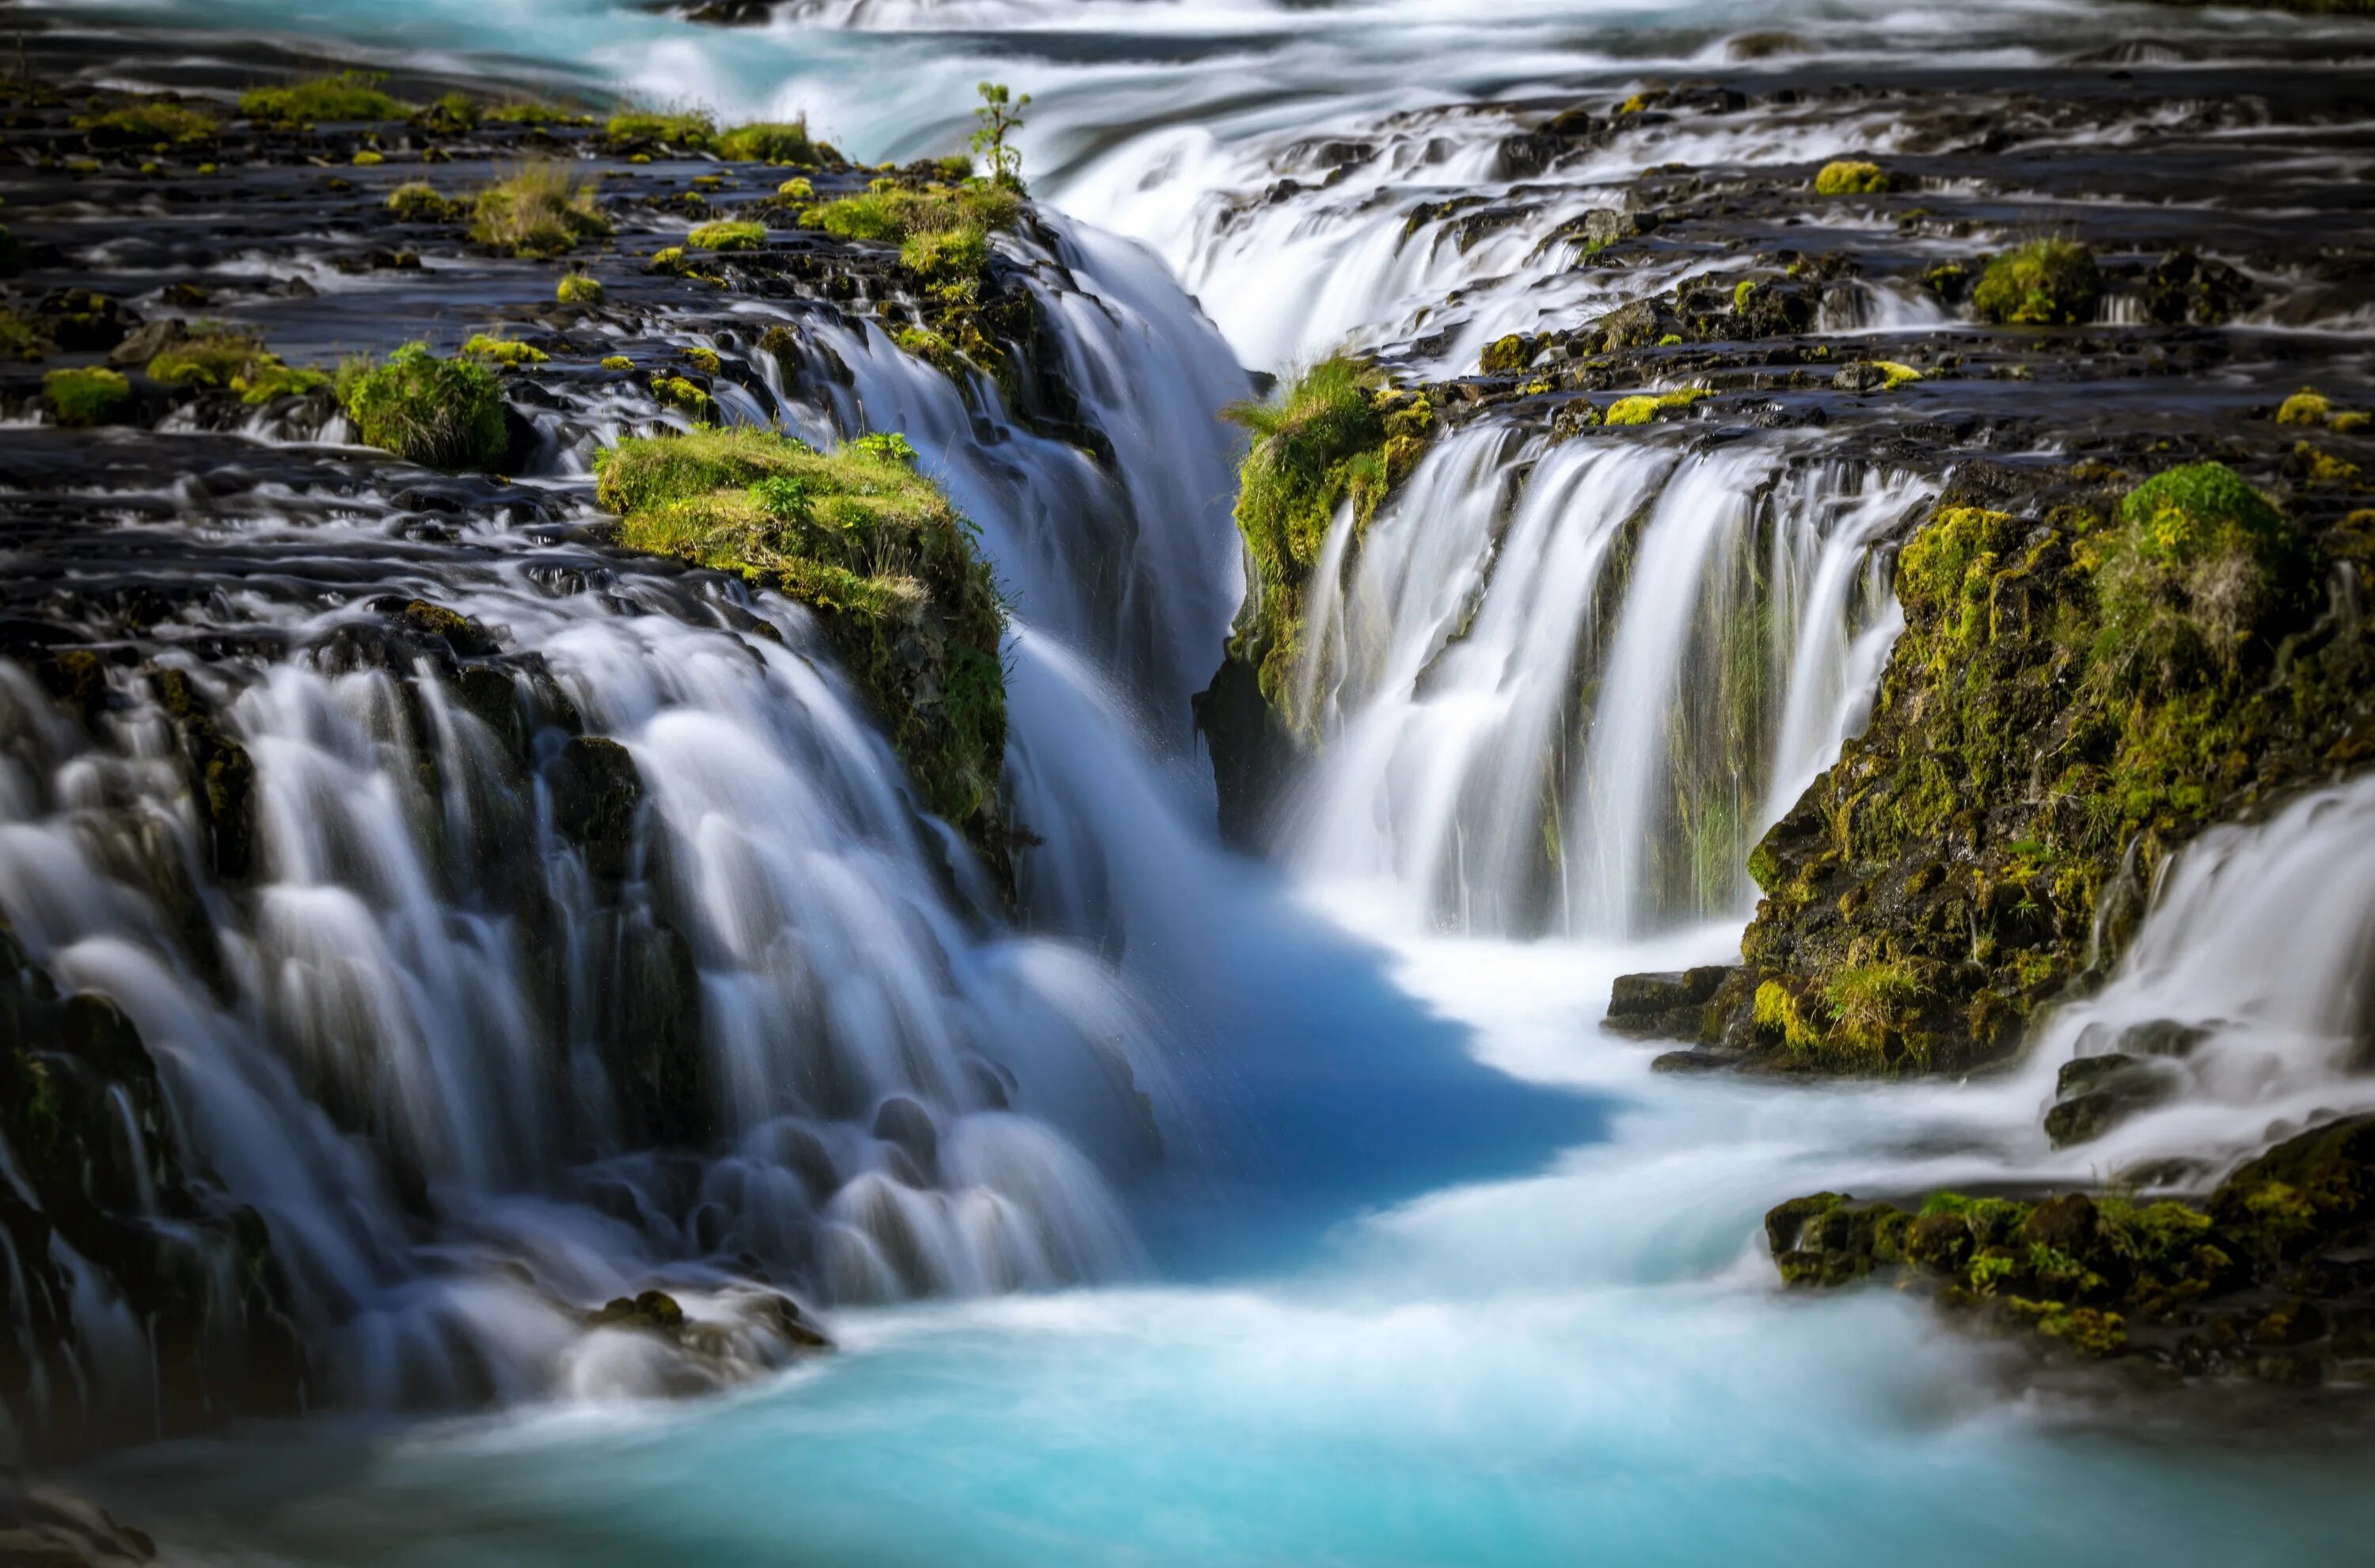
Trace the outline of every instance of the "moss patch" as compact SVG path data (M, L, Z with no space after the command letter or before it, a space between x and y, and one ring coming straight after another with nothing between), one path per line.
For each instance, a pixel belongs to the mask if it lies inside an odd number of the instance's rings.
M1293 378L1267 403L1236 405L1227 413L1255 438L1241 470L1235 517L1258 581L1232 636L1230 654L1256 667L1262 695L1299 731L1312 717L1292 712L1293 672L1300 653L1305 593L1330 525L1341 508L1351 505L1355 532L1365 530L1388 495L1415 466L1434 430L1434 407L1425 395L1398 391L1380 371L1362 361L1341 357L1317 362Z
M717 154L729 160L810 166L821 161L815 143L811 140L805 119L789 122L744 124L725 132L716 140Z
M2043 238L1991 259L1972 293L1972 306L1982 320L2000 324L2073 325L2091 321L2101 289L2101 277L2091 250L2073 241Z
M999 792L1007 730L1000 645L1004 616L973 526L916 467L913 449L897 435L871 436L825 454L780 433L745 428L623 442L600 459L597 498L622 517L622 543L744 577L808 605L884 724L929 808L961 829L996 867L1006 868L1010 854Z
M768 231L764 224L747 220L721 220L694 227L687 236L688 247L718 252L748 251L763 248Z
M1633 395L1616 400L1604 410L1603 422L1612 426L1648 424L1668 411L1684 409L1711 395L1703 389L1685 388L1662 394Z
M246 331L220 326L202 328L160 350L147 362L147 372L155 382L222 389L236 393L248 404L260 405L286 395L301 395L327 386L331 379L321 371L289 366L266 348L261 338Z
M403 119L410 108L379 88L384 77L377 72L348 71L284 86L252 89L242 94L239 101L240 112L249 119L285 123L345 122L378 122Z
M112 421L131 405L131 389L127 379L119 372L102 368L53 370L43 377L42 397L60 426L87 427Z
M2357 693L2375 674L2375 640L2357 623L2309 634L2321 603L2321 552L2292 521L2231 469L2198 464L2163 472L2120 496L2060 505L2037 521L1971 504L1941 504L1900 552L1895 583L1908 625L1891 654L1871 725L1772 830L1750 858L1765 897L1742 943L1745 965L1720 995L1707 1035L1785 1070L1881 1075L1968 1067L2010 1049L2033 1009L2118 950L2140 914L2142 891L2167 854L2212 819L2329 768Z
M467 360L442 360L431 354L423 343L400 347L384 364L357 360L342 367L337 380L337 396L363 443L382 447L413 462L442 468L490 467L501 461L508 446L503 397L498 377L484 365Z
M1895 179L1878 165L1871 161L1840 159L1829 162L1819 171L1814 182L1815 194L1826 196L1885 194L1895 188Z

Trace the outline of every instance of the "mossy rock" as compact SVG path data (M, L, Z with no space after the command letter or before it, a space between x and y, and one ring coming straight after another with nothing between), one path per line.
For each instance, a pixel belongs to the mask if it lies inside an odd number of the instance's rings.
M2090 249L2074 241L2041 238L1991 259L1971 295L1973 308L1982 320L2000 324L2073 325L2091 321L2102 289L2101 274Z
M622 517L622 543L742 576L807 605L887 728L928 808L963 831L1003 878L1010 854L1000 792L1007 725L1002 664L1003 610L973 528L935 484L916 472L914 450L897 435L868 436L826 454L779 433L741 428L624 442L600 460L597 499Z
M362 442L427 466L454 469L492 466L502 460L509 443L502 384L492 370L465 359L441 360L419 342L400 347L384 363L350 362L337 380L337 396Z

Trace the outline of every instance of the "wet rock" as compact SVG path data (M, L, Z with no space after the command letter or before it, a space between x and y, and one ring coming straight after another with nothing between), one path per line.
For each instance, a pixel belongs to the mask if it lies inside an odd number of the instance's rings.
M441 640L455 655L465 658L487 658L501 652L501 645L490 632L471 619L449 608L420 599L387 595L372 600L372 608L424 637Z
M2057 1081L2058 1102L2045 1114L2044 1127L2056 1148L2091 1140L2133 1114L2167 1102L2177 1092L2178 1081L2168 1068L2142 1059L2116 1054L2074 1059L2061 1068Z
M228 880L244 880L254 868L257 808L254 762L245 748L221 732L197 683L180 668L166 668L154 671L150 680L160 702L180 734L189 783L216 872Z
M45 334L62 348L70 352L103 351L114 348L142 319L136 312L108 295L82 286L54 289L41 299L35 312Z
M1732 966L1705 966L1684 971L1620 975L1613 984L1604 1025L1612 1032L1644 1038L1698 1039L1702 1032L1705 1007L1733 972Z
M2142 291L2146 315L2158 325L2222 325L2258 302L2262 293L2248 277L2226 264L2206 260L2184 250L2163 258L2146 274Z
M895 1145L907 1155L922 1180L921 1185L930 1186L939 1185L939 1131L929 1113L914 1099L902 1095L886 1099L878 1110L872 1127L873 1138Z
M624 747L604 737L577 737L564 745L548 774L555 829L585 853L589 870L597 877L616 881L633 872L636 829L644 787L632 759Z

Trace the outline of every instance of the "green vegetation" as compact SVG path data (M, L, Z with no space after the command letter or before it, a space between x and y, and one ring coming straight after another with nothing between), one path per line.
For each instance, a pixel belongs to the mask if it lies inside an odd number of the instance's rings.
M945 285L978 277L988 264L989 253L987 233L980 229L964 227L926 230L909 235L902 245L901 263L929 284Z
M715 142L719 156L728 160L807 166L820 162L816 147L810 138L805 118L791 122L746 124L724 132Z
M461 356L491 363L504 369L515 369L548 361L550 356L526 342L476 333L463 344L458 351Z
M754 585L775 589L809 606L887 728L929 808L963 830L996 866L1009 854L998 794L1007 725L999 649L1005 623L988 567L975 547L974 529L937 486L916 472L914 448L897 434L874 434L825 454L778 432L744 428L623 442L598 463L597 500L622 517L622 543L741 576Z
M565 253L585 240L610 235L613 228L599 209L596 184L577 177L559 159L544 159L519 165L477 195L472 211L471 236L476 242L525 257L547 258Z
M2101 288L2101 277L2090 249L2071 240L2040 239L1990 259L1970 298L1980 319L2000 324L2073 325L2091 320Z
M1603 423L1613 426L1648 424L1666 411L1684 408L1712 395L1704 389L1685 388L1663 394L1633 395L1618 399L1603 411Z
M509 444L501 384L493 371L470 360L440 360L419 342L400 347L383 363L356 360L341 367L336 383L337 396L362 442L424 466L444 468L490 467L501 461Z
M2322 1361L2356 1354L2357 1332L2314 1302L2350 1267L2375 1208L2375 1117L2345 1117L2291 1138L2227 1177L2204 1205L2069 1193L2035 1201L1936 1192L1912 1212L1826 1191L1778 1204L1766 1217L1767 1238L1785 1285L1820 1289L1890 1272L1933 1291L1942 1305L2037 1336L2084 1360L2140 1355L2183 1374L2233 1373L2284 1383L2313 1381Z
M282 396L307 395L329 384L329 378L318 371L291 367L266 348L262 339L252 333L233 327L201 324L198 329L162 348L148 360L145 371L152 380L171 384L186 384L233 391L247 404L261 405Z
M585 273L570 273L560 279L556 289L556 299L560 304L586 307L597 306L605 302L606 288L599 280Z
M1969 504L1941 504L1898 555L1896 585L1908 624L1892 653L1870 729L1758 844L1749 863L1767 898L1743 940L1744 966L1715 1012L1750 1026L1778 1064L1801 1070L1886 1074L1968 1067L2008 1049L2022 1020L2125 939L2137 915L2133 899L2097 926L2105 890L2123 874L2145 885L2174 845L2243 798L2328 772L2357 692L2375 672L2375 640L2356 625L2317 642L2302 640L2321 607L2323 562L2294 522L2230 468L2198 463L2173 468L2089 505L2065 504L2035 521Z
M763 249L769 232L763 223L747 220L719 220L695 227L687 236L688 247L722 253Z
M1006 86L984 81L976 88L982 101L975 112L978 124L971 138L972 149L988 162L988 178L998 186L1019 192L1022 189L1020 149L1010 146L1007 137L1022 127L1022 112L1033 101L1028 94L1015 97Z
M43 398L60 426L87 427L111 421L131 403L131 390L127 378L114 371L100 368L54 370L43 377Z
M1012 228L1022 211L1021 200L1010 190L978 181L960 185L931 185L917 189L892 183L884 188L809 207L800 214L800 225L844 238L901 245L918 235L964 230L983 233Z
M605 129L609 141L621 146L656 145L698 149L709 147L719 135L714 118L706 112L696 108L673 111L639 110L623 112L609 117Z
M460 222L472 215L473 204L446 198L426 181L408 181L391 192L386 202L387 210L401 223Z
M408 106L380 89L384 74L352 70L278 87L252 89L241 95L239 112L248 119L280 123L377 122L403 119L408 112Z
M2304 387L2282 402L2276 415L2277 423L2290 425L2320 425L2327 422L2332 411L2331 400L2312 387Z
M58 351L58 346L40 320L0 304L0 359L37 362Z
M815 195L815 189L812 182L805 176L796 176L783 182L778 187L777 195L790 200L805 202L813 201Z
M1256 666L1262 693L1294 727L1305 727L1311 716L1292 712L1293 674L1300 653L1304 595L1328 533L1340 509L1350 506L1355 534L1365 530L1386 497L1414 468L1433 430L1434 407L1424 395L1397 391L1384 374L1364 361L1339 356L1312 365L1286 382L1268 403L1235 405L1226 413L1254 438L1241 470L1235 517L1258 580L1231 643L1231 654Z
M611 372L631 371L633 368L633 362L629 357L622 355L605 356L600 361L600 368Z
M108 111L75 118L73 126L98 142L145 147L210 142L219 131L219 120L207 108L167 98L142 100Z
M521 98L503 101L484 110L483 118L496 123L528 126L593 124L593 118L539 99Z
M1895 188L1895 179L1878 165L1869 161L1841 159L1829 162L1819 171L1814 182L1815 194L1826 196L1886 194Z

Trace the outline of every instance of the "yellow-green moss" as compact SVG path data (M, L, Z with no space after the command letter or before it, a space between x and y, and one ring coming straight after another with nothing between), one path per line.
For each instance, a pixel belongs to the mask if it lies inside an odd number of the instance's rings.
M765 245L768 232L765 224L749 220L719 220L694 227L686 237L689 248L720 252L735 252L761 249Z
M623 442L598 463L597 500L622 517L622 543L739 575L798 599L813 609L852 677L880 714L929 808L961 828L998 864L1007 855L999 798L1006 722L1000 653L1004 616L973 527L937 486L916 472L914 450L897 436L871 436L825 454L781 433L746 428Z
M121 413L132 401L128 379L117 371L102 368L56 369L44 375L42 396L57 422L64 427L86 427L108 422Z
M620 144L655 143L696 149L711 146L718 134L715 120L706 111L691 109L672 111L636 110L612 114L605 127L608 139Z
M212 140L220 131L218 118L204 106L160 97L123 105L111 110L75 118L74 127L98 141L137 146L199 143Z
M810 138L805 119L781 123L750 123L729 129L717 137L716 149L720 157L735 161L752 161L781 164L811 165L819 161L815 145Z
M1990 260L1972 295L1972 305L1981 319L2002 324L2072 325L2090 321L2101 289L2100 274L2090 249L2071 240L2038 239Z
M283 86L252 89L241 95L239 112L249 119L289 123L393 121L406 117L410 107L382 90L383 73L347 71Z
M1603 422L1612 426L1648 424L1665 410L1684 408L1711 395L1704 389L1685 388L1662 394L1632 395L1616 400L1604 410Z
M1839 159L1829 162L1819 171L1813 184L1816 194L1826 196L1857 195L1885 194L1894 188L1894 181L1891 175L1875 163L1862 160Z
M1434 407L1424 395L1399 392L1380 371L1360 360L1338 356L1310 366L1284 383L1268 403L1234 405L1226 413L1255 438L1241 470L1235 517L1258 581L1231 642L1232 654L1256 666L1263 694L1297 727L1309 718L1291 712L1292 672L1299 652L1304 589L1339 508L1351 505L1355 531L1365 529L1385 498L1413 468L1434 430Z
M284 395L301 395L330 384L323 371L288 366L251 332L229 327L204 328L159 352L147 363L146 373L160 383L221 388L238 393L245 403L260 405Z
M482 334L474 335L462 345L459 353L466 358L482 360L505 369L515 369L548 361L550 356L530 343Z
M597 279L585 273L571 273L560 279L556 288L556 299L560 304L585 307L598 306L604 302L606 296L605 286Z
M2318 425L2326 422L2332 411L2331 400L2312 387L2304 387L2283 401L2276 414L2277 423L2291 425Z

